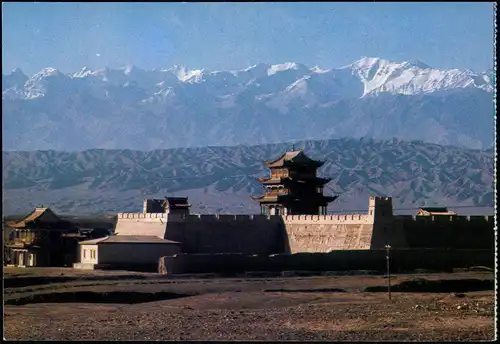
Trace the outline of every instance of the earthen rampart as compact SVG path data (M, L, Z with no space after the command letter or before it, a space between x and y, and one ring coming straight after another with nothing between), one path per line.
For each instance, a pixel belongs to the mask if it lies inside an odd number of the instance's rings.
M168 219L167 214L159 213L151 213L147 214L141 213L119 213L115 229L115 235L124 235L155 236L160 238L164 238Z
M445 248L482 248L486 249L493 248L494 242L494 216L413 216L395 216L392 227L396 231L404 233L408 247ZM391 240L391 236L387 239Z
M320 271L367 270L386 271L386 251L379 249L374 250L358 250L334 251L327 253L309 253L261 255L227 254L181 254L160 258L161 273L173 274L180 273L241 273L247 271ZM465 268L473 266L481 266L494 267L494 250L480 249L396 249L391 251L391 270L395 272L411 271L417 269L424 269L444 271L456 268Z
M359 250L380 249L388 244L395 248L492 248L494 243L494 216L394 216L392 212L392 199L387 197L370 197L368 213L324 215L238 215L216 214L211 215L154 213L119 213L115 232L119 235L152 235L181 242L185 253L235 253L258 254L316 252L327 252L339 250Z
M284 226L281 217L277 216L248 215L190 215L182 217L168 218L164 239L178 241L183 243L182 250L186 253L244 253L251 254L255 253L264 254L283 252L285 248Z
M283 221L285 226L289 253L306 252L329 252L335 250L370 249L374 222L374 217L366 214L340 214L338 215L295 215L283 216Z
M196 214L177 216L160 213L119 213L116 234L121 235L153 235L183 243L183 252L190 253L234 253L238 252L267 254L283 252L328 252L332 250L359 249L370 249L370 244L374 217L366 214L316 215L288 215L284 216L254 215L225 215L220 214L204 215Z

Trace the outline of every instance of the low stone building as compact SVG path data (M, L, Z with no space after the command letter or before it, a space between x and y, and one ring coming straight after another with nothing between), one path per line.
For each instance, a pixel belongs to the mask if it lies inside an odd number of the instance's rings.
M160 257L165 256L170 256L181 252L181 247L179 242L162 239L155 236L148 235L142 236L122 235L115 235L102 238L79 242L79 259L78 263L73 264L74 268L86 269L103 268L107 268L133 270L137 269L139 270L148 269L156 266Z

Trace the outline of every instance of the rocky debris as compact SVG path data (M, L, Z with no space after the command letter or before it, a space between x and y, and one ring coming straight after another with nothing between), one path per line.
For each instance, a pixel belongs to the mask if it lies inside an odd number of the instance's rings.
M421 300L416 305L411 299L395 300L391 303L383 301L370 304L363 303L343 304L303 304L291 307L277 307L267 308L264 303L261 308L241 310L216 308L204 310L193 307L182 307L175 309L163 306L166 302L158 302L154 308L142 309L142 304L125 307L121 312L111 313L107 311L93 313L91 308L79 311L78 315L56 314L46 318L35 312L29 316L25 314L22 323L6 318L6 339L53 340L90 340L94 339L111 340L295 340L303 341L310 340L377 340L429 340L433 341L448 340L484 340L493 338L494 319L491 313L491 326L475 326L474 322L478 314L470 311L476 304L481 307L479 302L456 303L452 306L433 311L435 300ZM461 319L466 315L469 322L458 321L456 327L426 330L421 321L435 322L436 317L448 319ZM421 312L429 312L430 316L422 317ZM80 326L74 325L80 318ZM405 327L405 331L397 330ZM492 310L492 299L490 305Z
M20 306L6 305L6 315L4 319L5 337L10 340L203 340L253 340L268 341L275 340L380 341L447 341L492 340L494 335L494 302L493 291L468 292L463 296L456 296L457 292L443 293L394 293L390 302L384 293L365 293L357 291L368 285L381 283L378 277L331 277L275 279L248 279L179 280L178 284L160 284L123 286L88 286L68 287L64 291L88 290L97 291L129 290L140 293L165 291L189 293L196 292L197 296L132 304L68 303L40 303ZM301 290L310 289L316 293L292 292L265 293L265 289ZM19 294L8 294L7 298L27 296L28 292L19 290ZM329 288L338 287L346 288L344 293L329 292ZM16 288L10 288L14 293Z

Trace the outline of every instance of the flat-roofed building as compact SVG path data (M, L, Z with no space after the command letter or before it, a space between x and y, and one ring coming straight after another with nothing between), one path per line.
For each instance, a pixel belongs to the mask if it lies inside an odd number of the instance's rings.
M97 267L107 267L117 269L126 269L128 270L148 268L156 265L160 257L173 255L177 253L181 253L181 243L152 236L114 235L101 238L79 242L79 262L74 264L74 268L89 269L93 269Z

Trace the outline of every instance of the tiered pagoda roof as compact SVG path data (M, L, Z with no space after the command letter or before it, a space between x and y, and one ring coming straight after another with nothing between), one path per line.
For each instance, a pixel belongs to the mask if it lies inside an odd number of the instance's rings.
M283 201L294 202L300 202L304 201L291 195L265 195L265 194L262 196L251 196L252 199L260 203L277 202ZM327 202L332 202L338 198L339 197L338 195L332 196L328 196L322 195L321 198Z
M274 168L292 166L302 165L307 166L313 166L319 168L325 163L323 162L311 159L305 155L303 151L299 149L299 151L286 152L276 160L263 162L265 166L270 168Z
M266 185L283 184L289 182L306 183L313 183L313 184L318 186L322 186L328 183L333 179L329 178L322 178L316 177L308 179L302 178L298 179L289 177L276 178L268 177L260 177L262 178L258 178L258 180L261 184Z
M339 196L327 196L323 195L323 186L332 180L329 178L320 178L316 176L316 171L319 167L323 166L324 162L311 159L301 150L286 152L276 159L271 161L264 162L264 165L270 169L271 175L267 177L258 178L258 181L267 188L263 196L252 197L253 200L259 202L261 206L261 211L263 214L272 212L272 214L312 214L325 213L327 204L335 200Z
M37 227L46 228L48 229L53 226L56 226L57 229L72 229L77 228L71 222L63 220L53 212L50 208L46 208L40 207L41 208L36 208L22 220L15 221L11 221L7 222L7 226L11 228L18 229L30 228Z

